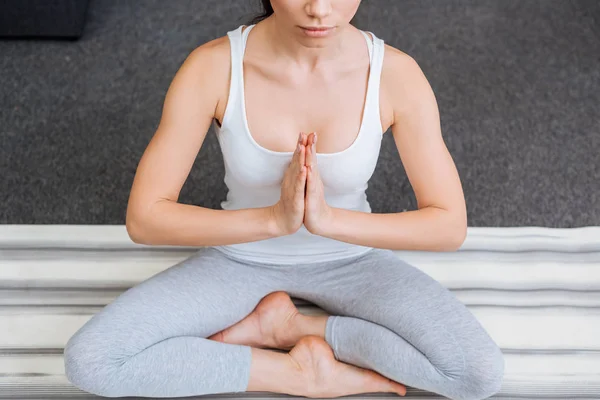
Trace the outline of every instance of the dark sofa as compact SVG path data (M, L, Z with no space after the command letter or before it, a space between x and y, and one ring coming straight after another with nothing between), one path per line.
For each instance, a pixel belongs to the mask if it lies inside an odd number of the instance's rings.
M83 33L89 0L2 0L0 4L0 37L5 38L52 38L79 39Z

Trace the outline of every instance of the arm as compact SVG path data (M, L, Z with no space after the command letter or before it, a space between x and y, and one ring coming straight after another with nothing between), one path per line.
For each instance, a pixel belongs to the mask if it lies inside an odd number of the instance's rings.
M181 190L210 127L218 101L219 85L228 80L229 69L223 66L229 64L229 47L223 43L227 38L217 39L195 49L185 61L174 78L167 93L159 126L143 155L138 166L129 198L126 216L126 228L131 239L137 243L158 245L211 246L256 241L279 235L270 208L262 208L235 210L216 210L177 202Z
M418 209L401 213L375 214L343 209L332 208L330 222L324 226L323 236L354 244L396 250L452 251L458 249L465 240L467 228L467 217L465 201L457 170L442 138L439 113L434 93L416 61L408 56L391 48L388 67L384 74L394 117L392 132L402 162L417 199Z

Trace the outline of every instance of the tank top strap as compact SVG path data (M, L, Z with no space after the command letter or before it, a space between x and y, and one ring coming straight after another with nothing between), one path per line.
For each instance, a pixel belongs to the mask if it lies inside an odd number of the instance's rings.
M231 62L232 66L231 75L231 83L233 84L238 81L240 72L241 73L244 48L245 45L243 34L247 33L248 29L242 33L243 25L240 25L237 29L227 32L229 38L231 50Z
M227 32L230 45L231 67L230 86L229 93L228 104L232 104L231 107L239 107L238 104L241 98L242 89L243 57L245 45L245 35L247 38L248 27L242 32L244 25L241 25L237 28ZM224 119L221 126L228 125L232 114L232 112L225 112Z
M383 40L379 38L369 31L360 31L366 39L370 61L370 66L367 89L367 103L366 107L371 108L379 114L379 103L380 83L383 64L384 52L385 48ZM240 25L237 29L228 32L231 49L231 61L232 65L231 76L231 94L234 99L239 100L241 90L243 67L243 60L248 36L255 24L252 24L243 29L245 25ZM368 32L371 36L367 35Z
M365 32L361 31L366 36L370 55L370 69L368 78L366 106L369 110L367 112L377 116L376 120L379 121L379 115L380 109L379 104L381 76L383 63L384 51L385 49L383 40L377 37L371 32L367 31L372 37L372 40Z
M380 78L382 71L385 49L385 44L383 40L375 36L373 33L369 32L373 37L373 55L371 65L371 67L374 73L374 78L378 87L381 79Z
M372 63L373 59L373 43L371 39L368 34L363 31L364 30L359 30L365 38L367 44L369 55L370 63Z
M253 24L248 26L242 31L242 29L244 25L240 26L240 34L242 46L242 58L245 51L247 40L249 33L255 25L256 24Z

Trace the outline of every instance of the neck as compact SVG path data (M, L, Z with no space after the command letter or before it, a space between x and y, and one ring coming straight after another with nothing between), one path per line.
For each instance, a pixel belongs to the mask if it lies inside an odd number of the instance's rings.
M294 27L283 26L279 23L274 14L271 17L265 20L265 30L271 46L274 53L277 58L286 58L297 65L302 69L309 70L314 70L335 60L339 61L341 55L345 53L349 43L347 29L339 27L335 30L334 34L327 38L313 38L304 36L300 28Z

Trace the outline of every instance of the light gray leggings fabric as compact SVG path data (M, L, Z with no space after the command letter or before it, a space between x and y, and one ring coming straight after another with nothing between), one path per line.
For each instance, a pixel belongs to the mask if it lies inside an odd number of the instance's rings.
M222 343L205 338L244 319L268 293L280 291L315 304L330 314L326 327L326 339L337 360L373 370L404 385L436 393L452 399L484 399L498 392L503 381L504 361L502 352L469 310L447 289L431 277L388 250L374 249L363 255L331 262L288 265L261 264L237 259L210 247L200 249L190 257L127 290L96 314L70 338L64 350L66 375L72 384L85 391L107 397L141 396L146 397L180 397L246 391L251 366L251 350L250 346Z

